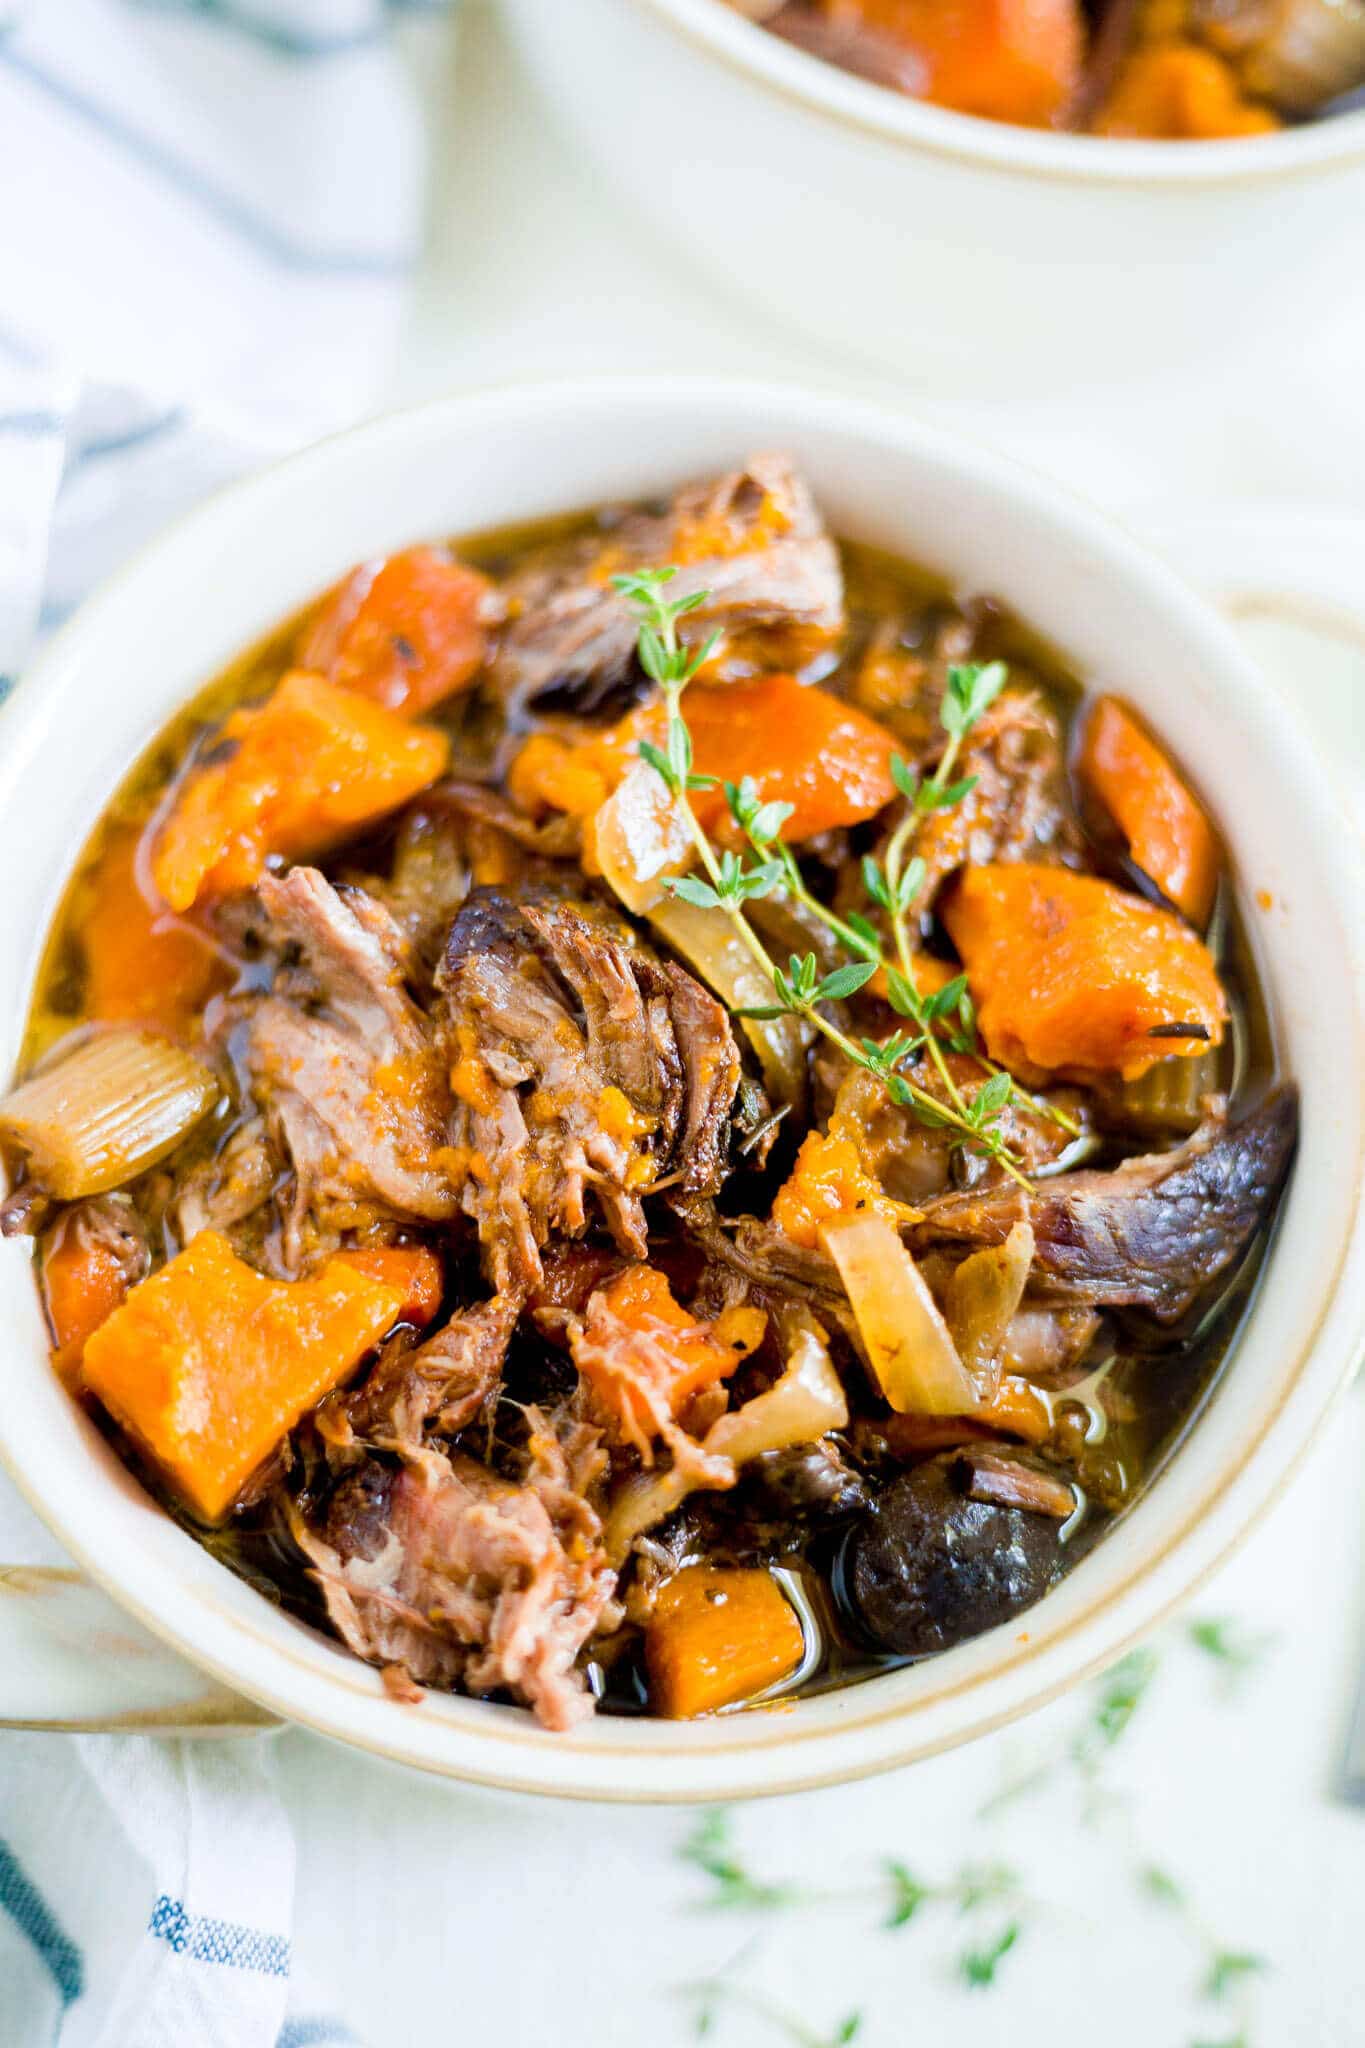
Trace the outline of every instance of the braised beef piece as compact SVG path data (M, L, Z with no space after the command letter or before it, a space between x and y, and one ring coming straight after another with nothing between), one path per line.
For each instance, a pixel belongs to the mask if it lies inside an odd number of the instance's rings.
M916 1658L933 1654L1005 1622L1041 1597L1060 1577L1063 1563L1056 1516L971 1497L972 1474L966 1462L955 1453L924 1463L892 1483L846 1537L835 1572L835 1589L856 1633L876 1649Z
M147 1225L130 1196L117 1192L83 1199L63 1208L55 1228L61 1232L63 1243L73 1243L84 1249L99 1249L113 1256L128 1288L144 1279L152 1265L152 1247Z
M382 1449L411 1452L419 1450L428 1432L450 1437L467 1427L498 1388L504 1358L522 1306L520 1295L508 1292L454 1316L439 1332L415 1347L392 1346L381 1359L362 1386L339 1400L336 1421L342 1421L353 1438Z
M1088 40L1087 52L1079 84L1064 109L1059 125L1074 131L1086 130L1108 98L1126 58L1133 47L1141 0L1104 0L1097 10L1098 20Z
M1146 1309L1160 1322L1175 1322L1189 1309L1202 1289L1235 1262L1268 1214L1288 1171L1297 1133L1297 1094L1284 1087L1235 1127L1211 1121L1184 1144L1168 1152L1132 1158L1111 1171L1085 1170L1058 1175L1027 1195L1015 1188L943 1196L932 1204L910 1234L913 1248L957 1247L965 1250L1002 1242L1014 1222L1027 1218L1034 1230L1036 1247L1029 1295L1042 1301Z
M629 677L634 665L639 619L610 581L611 573L676 564L671 598L707 590L707 600L685 620L685 637L692 643L721 627L733 652L749 638L760 638L770 665L797 666L830 642L843 624L843 585L838 553L806 486L785 456L754 455L741 470L683 487L662 514L631 515L604 537L594 536L533 562L510 577L505 586L511 614L493 669L493 684L510 708L523 706L552 690L570 693L576 709L590 710Z
M281 1160L271 1144L265 1118L258 1115L233 1130L218 1150L186 1170L179 1178L166 1213L177 1240L183 1246L205 1228L232 1235L238 1225L256 1214L270 1198L283 1171Z
M970 734L953 771L954 780L976 777L975 783L958 804L928 813L915 836L915 852L925 862L925 877L915 900L915 912L931 908L942 884L962 865L1002 861L1075 862L1081 842L1066 783L1063 737L1059 718L1035 692L1006 688Z
M564 1730L591 1711L592 1702L574 1662L590 1636L608 1618L616 1580L601 1548L600 1523L587 1497L588 1480L558 1444L528 1471L525 1485L511 1485L468 1457L429 1454L422 1472L370 1459L343 1479L331 1498L320 1532L296 1531L317 1578L331 1622L353 1653L380 1667L399 1667L418 1683L482 1694L504 1692L532 1707L546 1727Z
M861 1475L827 1438L815 1443L762 1453L745 1467L735 1501L756 1505L769 1514L805 1522L840 1518L863 1510L870 1504L867 1486Z
M342 1230L383 1224L383 1219L441 1221L456 1213L457 1196L444 1165L446 1090L431 1025L404 989L406 951L401 933L384 908L358 888L336 889L315 868L295 867L282 878L266 876L258 892L270 943L283 962L271 992L231 1005L225 1020L252 1096L264 1115L274 1146L292 1171L291 1189L282 1204L280 1263L293 1274Z
M820 1112L833 1130L851 1130L862 1161L890 1197L915 1207L953 1188L973 1188L1008 1180L1005 1171L982 1154L958 1143L957 1134L949 1127L932 1128L922 1121L914 1106L894 1103L879 1077L851 1063L838 1048L822 1041L812 1063ZM1027 1176L1035 1176L1054 1163L1075 1141L1073 1133L1017 1096L995 1121L1001 1136ZM989 1077L977 1061L949 1052L945 1061L956 1085L968 1102ZM1089 1109L1081 1090L1058 1088L1045 1097L1083 1132L1089 1125ZM911 1075L917 1086L947 1106L950 1098L935 1064L923 1057ZM886 1037L904 1024L886 1007L866 1035Z
M683 1213L687 1231L709 1258L752 1284L761 1303L767 1298L794 1301L813 1310L823 1327L843 1329L857 1345L856 1321L834 1264L823 1251L798 1245L768 1219L745 1214L732 1222L721 1218L712 1203L701 1201L687 1205Z
M540 1251L552 1234L580 1237L590 1225L589 1192L620 1250L640 1259L648 1252L642 1193L664 1180L686 1193L714 1192L723 1180L729 1111L739 1080L739 1055L724 1011L682 968L655 960L618 923L567 902L515 904L495 890L476 890L455 920L439 976L443 1051L455 1078L450 1143L469 1164L461 1203L477 1225L486 1269L497 1288L536 1289L542 1280Z
M54 1199L32 1179L22 1179L0 1201L0 1237L35 1235L54 1206Z
M848 11L827 12L805 0L790 0L764 22L769 30L814 57L871 82L913 97L923 97L930 81L925 61L909 44L876 29Z

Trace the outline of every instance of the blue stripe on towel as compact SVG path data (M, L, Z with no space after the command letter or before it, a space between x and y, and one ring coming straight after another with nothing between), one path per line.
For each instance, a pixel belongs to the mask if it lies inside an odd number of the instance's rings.
M237 34L278 55L291 59L310 60L334 57L370 47L383 40L385 31L379 22L351 31L322 32L297 29L263 18L225 0L124 0L124 4L142 11L200 21Z
M338 2048L356 2042L357 2038L340 2019L328 2016L308 2016L286 2020L277 2039L276 2048L330 2048L330 2044L338 2044Z
M145 169L205 211L267 259L284 268L313 274L383 278L401 276L412 268L416 251L399 254L347 250L321 251L301 245L232 194L223 191L201 175L195 166L132 125L113 109L104 106L4 41L4 28L0 24L0 66L4 66L123 149Z
M0 414L0 432L26 438L37 438L63 433L66 422L57 412L43 409L27 409Z
M162 1893L155 1902L147 1930L154 1938L165 1940L177 1954L185 1954L195 1961L211 1962L286 1978L290 1971L290 1939L208 1916L189 1914L183 1904Z
M120 432L92 438L77 448L69 466L72 471L88 463L132 451L171 432L183 424L186 416L182 408L175 408Z
M8 1846L0 1840L0 1909L9 1915L37 1952L55 1983L64 2009L81 1995L84 1985L83 1965L80 1951L65 1933Z
M16 678L7 674L0 674L0 706L15 688Z

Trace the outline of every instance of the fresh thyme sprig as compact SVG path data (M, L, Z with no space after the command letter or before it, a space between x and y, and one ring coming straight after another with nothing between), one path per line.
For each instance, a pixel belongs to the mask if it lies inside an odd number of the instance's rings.
M1225 1691L1234 1691L1249 1677L1274 1645L1274 1635L1253 1633L1232 1620L1198 1617L1187 1624L1189 1642L1213 1661L1219 1670Z
M975 1922L979 1931L956 1958L956 1973L965 1988L978 1989L993 1984L997 1969L1022 1935L1025 1900L1017 1873L1003 1863L968 1863L941 1882L925 1881L900 1860L885 1861L874 1884L855 1888L810 1888L756 1877L739 1858L732 1841L729 1818L722 1808L704 1813L677 1853L711 1880L711 1891L696 1902L698 1910L763 1914L868 1900L879 1914L884 1930L902 1930L931 1906Z
M993 1160L1026 1189L1030 1186L998 1123L1013 1088L1008 1075L994 1074L968 1101L951 1078L933 1025L948 1012L943 991L923 999L899 969L898 990L911 1007L902 1011L921 1027L918 1037L898 1033L891 1041L853 1040L825 1015L819 1005L851 996L878 972L881 951L871 924L833 919L808 892L794 857L778 836L792 808L776 802L761 806L751 786L727 785L727 799L757 858L752 861L713 846L690 801L693 792L715 788L718 778L694 772L692 739L680 705L686 687L720 642L716 632L691 651L679 641L678 622L705 601L705 591L672 600L665 593L676 569L665 567L615 576L612 581L639 619L638 653L643 670L660 688L666 712L665 746L642 740L638 752L662 779L705 874L669 877L669 891L698 907L722 909L775 995L775 1005L738 1012L751 1017L796 1015L837 1046L852 1063L877 1075L895 1102L912 1108L927 1126L954 1130L959 1141ZM857 958L823 976L814 955L791 956L785 970L776 963L745 913L745 903L785 887L823 919ZM909 1078L901 1068L927 1045L948 1094L943 1101ZM951 766L981 687L963 684L955 698L958 732L951 731L944 759ZM973 783L947 784L942 763L927 809L958 800ZM961 977L953 1005L966 993Z
M855 2040L862 2028L863 2015L859 2010L850 2011L829 2033L818 2033L786 2008L737 1978L734 1972L745 1951L713 1975L675 1987L676 1995L693 2005L693 2029L699 2038L712 2034L721 2008L727 2005L743 2009L786 2038L796 2048L842 2048Z

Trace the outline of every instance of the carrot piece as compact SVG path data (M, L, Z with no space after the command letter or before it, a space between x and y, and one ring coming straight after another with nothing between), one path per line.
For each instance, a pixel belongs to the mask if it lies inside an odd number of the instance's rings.
M335 1260L395 1290L402 1296L399 1320L418 1325L430 1323L440 1306L444 1290L444 1273L440 1257L426 1246L360 1248L344 1250L335 1254Z
M600 1406L613 1420L626 1440L645 1450L668 1418L677 1416L696 1393L729 1375L763 1340L767 1319L761 1310L740 1307L724 1312L713 1324L698 1321L674 1299L666 1274L643 1263L626 1269L590 1298L581 1331L571 1340L574 1359Z
M898 747L890 732L850 705L789 675L776 672L733 683L693 687L685 702L697 773L737 782L751 776L761 801L782 800L794 806L782 835L793 844L835 827L853 825L875 816L895 795L889 764ZM570 741L542 733L527 739L513 764L508 783L514 798L526 810L556 809L587 817L616 789L644 739L660 745L665 736L662 708L656 702L642 707L613 727ZM719 789L695 792L692 806L704 826L724 836L730 826L724 793Z
M1118 699L1099 697L1086 720L1077 766L1082 780L1109 811L1128 842L1133 860L1194 925L1204 927L1212 909L1220 862L1217 841L1206 814L1166 754Z
M772 1203L772 1219L792 1242L810 1250L818 1247L820 1226L832 1218L867 1210L883 1217L894 1226L916 1213L886 1196L876 1178L864 1166L853 1138L848 1133L811 1131L804 1138L788 1178L779 1189Z
M770 1573L762 1569L723 1569L699 1565L680 1570L661 1590L645 1636L645 1659L651 1704L666 1718L691 1718L748 1699L797 1670L804 1654L804 1634L799 1618Z
M122 1303L129 1289L124 1267L118 1257L105 1243L81 1237L69 1212L60 1219L47 1241L42 1262L42 1283L44 1303L53 1342L53 1364L61 1378L70 1385L81 1364L86 1342Z
M312 1278L292 1283L270 1280L239 1260L223 1235L202 1232L170 1263L141 1283L85 1343L83 1382L150 1455L168 1485L200 1520L220 1521L244 1485L282 1438L320 1398L346 1378L400 1317L404 1304L401 1291L333 1258Z
M118 825L108 830L95 864L83 875L73 929L85 966L84 1010L99 1021L150 1023L182 1036L191 1033L209 996L230 981L229 971L207 938L154 902L142 891L138 871L143 827Z
M1083 1078L1110 1071L1135 1080L1168 1055L1195 1057L1222 1041L1227 1015L1226 998L1207 948L1174 913L1156 908L1106 882L1058 867L1018 863L968 867L949 894L942 913L974 990L981 1032L992 1055L1012 1071L1075 1074Z
M470 683L485 659L492 584L478 572L430 547L414 547L380 562L361 564L335 588L319 613L302 634L296 654L297 666L323 674L330 682L357 692L402 715L419 714Z
M262 874L267 855L311 856L403 804L441 775L449 756L449 737L428 726L409 724L392 712L306 672L292 671L261 706L232 713L208 759L190 772L159 835L152 862L154 885L173 910L186 911L200 895L216 896L251 886Z
M924 98L959 111L1025 125L1049 126L1078 86L1085 52L1084 18L1076 0L826 0L827 11L849 13L910 49L925 67Z

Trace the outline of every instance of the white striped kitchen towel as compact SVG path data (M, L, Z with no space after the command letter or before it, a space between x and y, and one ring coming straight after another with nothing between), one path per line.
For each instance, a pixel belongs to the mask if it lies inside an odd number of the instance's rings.
M402 44L437 0L0 0L0 342L10 357L48 356L81 376L149 391L168 404L210 405L217 414L296 439L355 410L383 373L402 312L402 287L420 247L425 159L413 80L419 67L403 60Z
M0 0L0 696L18 686L31 651L121 558L206 491L290 444L369 408L389 362L420 237L424 150L409 39L427 72L449 61L431 0ZM292 1944L294 1848L264 1739L70 1737L0 1734L0 2048L327 2048L355 2037L298 1983ZM0 1564L60 1564L60 1553L5 1480L0 1479Z

